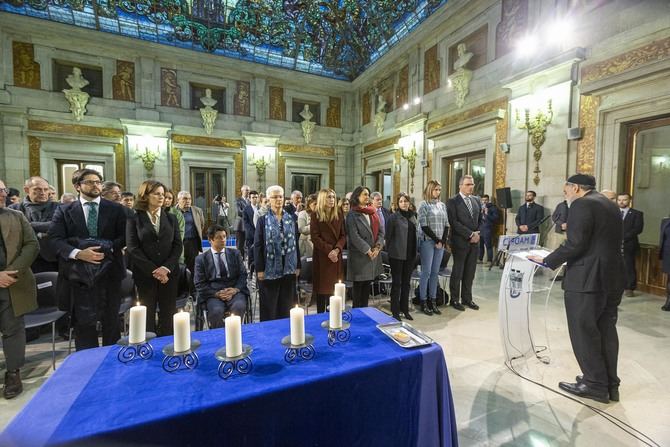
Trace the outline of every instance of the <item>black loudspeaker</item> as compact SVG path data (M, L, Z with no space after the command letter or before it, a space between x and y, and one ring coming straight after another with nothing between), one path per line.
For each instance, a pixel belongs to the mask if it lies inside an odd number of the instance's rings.
M511 189L508 187L496 189L496 195L497 207L507 209L513 208L512 207Z

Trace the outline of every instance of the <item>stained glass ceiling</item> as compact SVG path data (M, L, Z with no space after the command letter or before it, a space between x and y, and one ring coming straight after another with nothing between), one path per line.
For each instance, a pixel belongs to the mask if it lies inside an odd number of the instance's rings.
M444 4L446 0L138 0L0 0L0 10L178 47L209 52L224 56L338 79L351 80L355 78Z

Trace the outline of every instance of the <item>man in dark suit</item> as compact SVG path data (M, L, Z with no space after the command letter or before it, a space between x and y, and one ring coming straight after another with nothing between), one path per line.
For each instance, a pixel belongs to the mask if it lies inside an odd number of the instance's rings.
M249 204L249 200L248 198L250 191L250 187L247 185L243 185L240 190L241 196L236 199L236 223L234 229L236 233L236 246L243 258L245 257L246 239L243 216L244 210Z
M481 197L481 218L480 233L479 256L479 263L483 262L485 248L489 265L493 262L493 241L494 225L497 223L499 214L496 206L491 203L489 195L483 194Z
M660 308L664 311L670 311L670 217L666 217L661 222L660 231L659 254L659 258L661 261L661 270L665 273L667 278L666 287L666 299L665 304Z
M223 319L226 312L241 316L245 314L249 292L247 286L247 273L239 250L225 247L227 234L224 227L217 225L213 225L208 228L207 234L212 248L197 256L196 260L194 281L196 290L200 299L206 302L210 327L215 328L223 327Z
M249 203L245 208L242 215L245 233L245 246L250 266L253 266L253 245L255 233L254 215L258 208L258 200L259 196L257 191L254 190L249 192Z
M450 237L450 245L454 261L450 281L451 306L459 310L465 310L464 305L474 310L478 310L479 306L472 300L472 285L474 278L477 264L480 236L481 211L478 199L472 195L475 183L472 176L466 175L459 180L459 193L447 201L447 210L449 222L451 228Z
M381 192L372 192L371 197L372 203L376 210L378 216L380 220L380 224L384 226L386 232L387 226L386 225L388 221L392 214L387 209L383 207L383 198Z
M72 310L75 332L75 349L80 350L99 346L96 323L99 319L102 324L103 345L115 344L120 336L119 320L120 286L126 272L123 259L123 248L125 244L126 212L120 204L101 198L102 177L97 171L90 169L81 169L73 172L72 181L80 199L58 208L48 233L49 240L59 259L59 273L58 284L59 306L63 310Z
M520 207L515 220L518 228L518 234L529 234L540 233L539 227L544 216L544 208L534 202L536 195L535 191L530 190L525 193L525 204Z
M624 292L627 297L632 297L637 284L637 279L635 261L640 248L638 235L642 233L644 226L644 217L642 212L636 209L630 208L631 198L630 194L626 193L620 193L617 197L617 204L620 209L621 217L623 221L623 252L625 271L625 277Z
M569 333L574 353L583 374L577 377L577 383L560 382L559 387L569 393L606 403L610 400L619 401L618 389L620 380L617 375L618 339L616 328L617 307L620 302L623 289L623 262L620 250L622 239L622 222L616 205L595 190L595 177L588 175L578 174L570 177L563 188L566 199L570 205L568 217L566 242L544 259L534 256L528 258L554 269L568 262L562 283Z

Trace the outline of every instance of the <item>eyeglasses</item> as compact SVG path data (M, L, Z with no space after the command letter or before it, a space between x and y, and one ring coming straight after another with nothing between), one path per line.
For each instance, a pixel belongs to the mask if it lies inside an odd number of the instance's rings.
M0 188L0 193L4 193L7 194L9 193L9 189L7 188Z
M103 182L102 181L92 180L85 180L80 182L80 184L82 184L90 186L96 185L97 186L102 185Z

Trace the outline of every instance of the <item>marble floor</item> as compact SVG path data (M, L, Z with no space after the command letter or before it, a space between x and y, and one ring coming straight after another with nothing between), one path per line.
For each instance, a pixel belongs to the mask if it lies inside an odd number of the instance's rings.
M461 312L445 307L441 316L428 316L415 312L414 325L428 334L443 347L449 371L461 446L586 446L621 446L670 445L670 390L662 384L670 375L670 312L661 312L662 300L658 297L642 294L624 299L620 307L618 328L620 340L619 373L621 380L621 402L604 405L590 400L579 401L566 396L558 390L557 383L562 380L572 380L579 371L570 346L560 290L555 290L546 303L542 297L532 304L533 330L536 344L547 346L550 363L545 364L535 359L514 361L512 370L505 366L498 325L498 289L501 273L497 268L490 271L480 266L475 281L475 300L482 308L478 311L468 310ZM22 408L51 373L50 335L45 335L28 345L27 366L23 369L25 392L14 400L8 401L0 398L0 430ZM58 364L63 361L67 353L67 342L60 340L57 344ZM373 302L388 312L388 303L381 299ZM4 371L4 361L0 355L0 371Z

